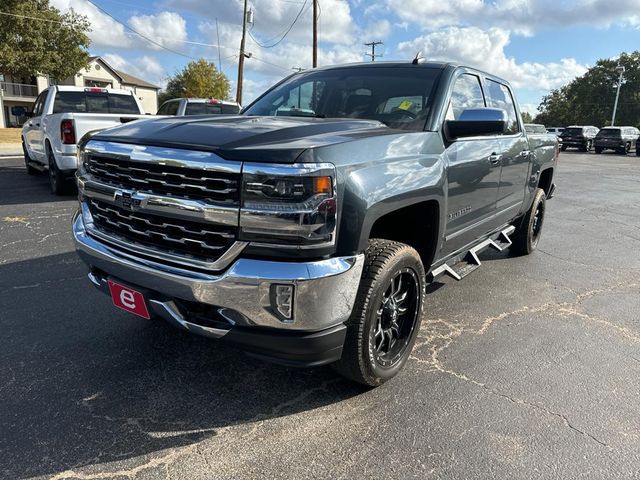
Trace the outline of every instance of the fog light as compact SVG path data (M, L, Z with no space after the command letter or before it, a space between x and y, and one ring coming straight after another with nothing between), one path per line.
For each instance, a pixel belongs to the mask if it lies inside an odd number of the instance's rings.
M293 321L293 309L294 287L293 285L284 285L276 284L271 286L271 292L272 304L276 310L282 317L282 321Z

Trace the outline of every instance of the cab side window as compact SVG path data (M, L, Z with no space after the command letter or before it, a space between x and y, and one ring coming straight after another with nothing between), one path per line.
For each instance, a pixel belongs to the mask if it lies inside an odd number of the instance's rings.
M46 91L41 92L34 103L33 112L33 116L40 116L42 113L46 97L47 97L48 91L49 90L44 90Z
M178 108L179 102L175 101L168 101L163 104L160 108L157 113L157 115L176 115Z
M471 108L483 108L486 106L484 97L481 86L479 77L471 74L464 74L456 79L452 92L451 98L446 116L446 120L458 120L463 110Z
M487 79L488 96L489 106L495 108L503 109L507 114L507 120L508 124L505 134L510 135L520 132L518 117L512 95L508 87L490 79Z

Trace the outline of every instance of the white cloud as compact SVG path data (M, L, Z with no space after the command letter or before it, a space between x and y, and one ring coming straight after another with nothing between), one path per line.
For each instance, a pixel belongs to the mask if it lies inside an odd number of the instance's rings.
M254 23L250 30L252 35L264 44L274 43L285 33L292 24L298 13L302 12L295 24L287 35L284 43L291 42L303 42L307 43L311 42L312 20L311 1L304 2L264 0L252 0L249 4L254 14ZM319 41L347 45L356 41L356 23L352 15L349 2L345 0L322 0L320 4L319 23ZM216 17L221 24L232 25L239 34L242 21L242 7L240 2L230 1L217 1L213 9L211 0L192 0L188 2L181 0L166 0L162 3L163 7L190 11L202 17L205 23L215 23ZM221 38L221 44L229 46L223 43Z
M164 87L166 83L166 78L167 74L165 70L157 60L151 56L147 55L128 60L117 54L113 53L109 53L101 56L110 66L116 69L135 76L159 86Z
M85 0L51 0L51 5L64 12L72 8L77 13L87 16L91 24L91 32L88 34L94 46L111 47L118 47L122 48L131 47L133 43L131 39L127 34L124 26L98 10L97 8Z
M599 27L608 27L614 24L640 26L640 18L637 0L577 0L570 2L559 2L555 0L449 0L445 2L441 0L386 0L386 7L403 20L418 25L427 30L440 28L446 26L459 26L498 27L522 34L530 35L543 28L583 24Z
M184 43L187 39L186 22L179 14L172 12L164 11L154 15L148 15L132 16L127 23L138 32L145 36L150 38L164 46L172 48L184 47ZM156 49L160 49L155 45L140 38L140 41L146 43L147 48Z
M450 27L421 36L411 41L401 42L398 46L399 51L404 53L408 56L413 55L418 51L422 51L424 57L429 60L440 60L457 62L481 69L504 78L518 88L533 87L543 91L559 87L586 72L587 67L577 63L575 59L565 58L555 62L542 63L530 62L518 62L515 58L507 56L504 51L509 42L510 32L497 28L485 30L475 27L460 28Z
M520 104L520 108L522 112L524 112L528 113L533 117L534 117L540 113L538 110L538 106L537 104L529 103L523 103L525 104Z

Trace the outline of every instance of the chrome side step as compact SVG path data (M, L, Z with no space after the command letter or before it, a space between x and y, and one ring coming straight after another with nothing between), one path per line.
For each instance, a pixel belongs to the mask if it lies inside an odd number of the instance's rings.
M432 271L428 277L431 282L441 275L446 274L459 281L474 271L482 265L478 255L482 251L488 247L492 247L498 251L502 251L507 248L512 244L510 237L516 229L512 224L492 237L486 239L473 247L467 252L457 256L452 259L447 263L443 264Z

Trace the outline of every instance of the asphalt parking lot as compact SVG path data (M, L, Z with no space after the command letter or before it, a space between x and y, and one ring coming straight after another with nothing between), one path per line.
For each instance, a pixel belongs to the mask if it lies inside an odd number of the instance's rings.
M461 282L446 280L431 287L419 342L405 371L394 381L370 391L338 378L329 368L294 370L263 363L231 348L181 333L162 323L137 319L112 307L109 299L92 288L73 250L69 227L76 203L74 197L56 198L49 193L46 177L27 177L21 158L0 158L0 478L179 478L640 478L640 158L566 152L561 154L555 199L550 200L540 249L529 257L512 257L507 253L485 252L483 267Z

